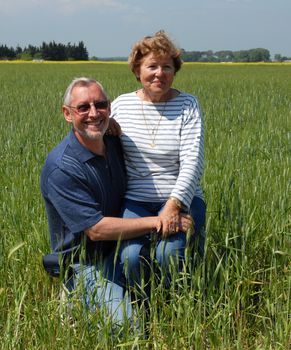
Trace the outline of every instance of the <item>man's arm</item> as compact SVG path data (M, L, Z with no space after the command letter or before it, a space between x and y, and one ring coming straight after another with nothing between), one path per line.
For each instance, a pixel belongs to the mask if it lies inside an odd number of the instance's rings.
M128 239L140 236L153 230L162 233L162 222L160 216L153 216L142 218L129 218L103 217L100 205L96 202L91 193L86 186L82 186L83 182L76 177L57 169L50 175L49 184L49 197L65 224L71 232L84 232L93 241ZM182 231L186 232L191 224L189 219L181 217L180 224ZM163 231L164 237L175 232L169 232L165 235Z
M93 241L112 240L118 240L131 239L137 237L154 230L158 233L162 233L163 238L165 238L169 235L176 233L176 230L171 231L166 233L162 232L162 219L158 216L152 217L136 218L126 218L104 217L97 223L84 231L87 236ZM193 226L193 220L191 216L184 214L180 214L179 219L178 226L180 230L186 233L189 229L192 230Z
M153 230L160 231L161 225L161 221L159 217L155 216L156 217L134 218L126 218L104 217L98 222L94 225L84 231L87 236L93 241L128 239L140 236Z

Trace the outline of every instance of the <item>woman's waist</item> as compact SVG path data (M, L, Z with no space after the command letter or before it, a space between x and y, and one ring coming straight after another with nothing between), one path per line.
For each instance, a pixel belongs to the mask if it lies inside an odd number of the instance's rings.
M142 201L150 201L155 202L166 201L171 195L176 183L176 179L172 181L157 182L159 183L152 182L148 182L144 180L134 181L135 180L128 181L127 188L125 195L125 198L133 200ZM184 190L179 187L179 191L183 198L183 192L188 197L190 193L191 198L192 196L196 196L203 199L204 196L203 191L200 185L198 185L195 190L189 189L185 188Z

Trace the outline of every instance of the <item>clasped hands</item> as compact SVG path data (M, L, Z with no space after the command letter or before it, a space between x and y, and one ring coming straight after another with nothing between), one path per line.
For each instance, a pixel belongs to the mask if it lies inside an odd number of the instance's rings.
M181 213L179 208L178 208L172 203L168 201L160 214L157 219L158 219L156 228L157 232L161 234L164 239L171 235L175 234L180 231L190 235L194 234L194 223L193 219L191 215L185 213Z

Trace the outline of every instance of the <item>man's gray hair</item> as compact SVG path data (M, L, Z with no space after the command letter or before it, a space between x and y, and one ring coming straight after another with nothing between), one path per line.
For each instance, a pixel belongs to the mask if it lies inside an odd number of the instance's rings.
M105 96L107 99L107 95L103 87L99 82L92 78L82 77L78 77L80 78L74 78L73 80L67 88L64 95L63 101L64 105L65 105L69 106L71 102L71 97L72 91L75 87L79 86L82 87L86 86L85 87L95 84L100 88L102 92Z

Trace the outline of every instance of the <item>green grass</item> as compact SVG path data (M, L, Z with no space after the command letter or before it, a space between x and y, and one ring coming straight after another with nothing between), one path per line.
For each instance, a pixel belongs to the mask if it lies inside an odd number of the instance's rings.
M0 64L0 135L1 139L0 196L1 237L0 242L0 349L7 349L250 349L289 349L291 344L290 299L291 280L290 273L291 230L290 225L290 188L291 168L290 163L291 119L291 65L219 65L213 64L185 65L175 78L175 87L197 95L203 109L206 134L205 146L206 154L205 174L203 180L207 205L207 241L206 258L190 276L191 283L186 283L189 278L186 273L178 276L168 296L160 286L156 286L152 296L151 317L148 325L149 335L147 339L141 334L132 334L127 326L112 335L110 322L99 315L85 315L77 305L74 311L74 323L63 309L59 296L60 286L57 280L50 279L42 268L41 257L50 250L46 216L39 188L40 171L47 154L65 135L69 129L61 114L62 94L72 78L79 76L91 76L101 81L112 100L121 93L137 88L138 84L126 65L96 64L65 65L49 64ZM139 315L143 329L143 308Z

